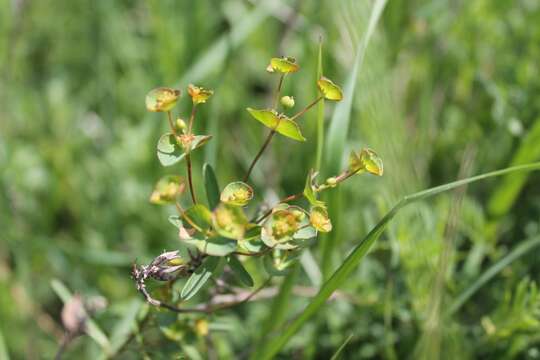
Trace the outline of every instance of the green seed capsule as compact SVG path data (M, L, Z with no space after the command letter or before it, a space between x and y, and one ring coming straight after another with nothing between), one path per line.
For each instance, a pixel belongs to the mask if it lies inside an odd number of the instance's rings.
M295 103L295 101L293 97L291 96L283 96L280 101L283 106L287 108L291 108L294 107Z

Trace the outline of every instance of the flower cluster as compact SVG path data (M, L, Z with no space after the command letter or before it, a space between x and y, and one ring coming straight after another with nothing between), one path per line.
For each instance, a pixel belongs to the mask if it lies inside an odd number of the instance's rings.
M158 181L149 201L155 204L175 204L178 214L170 217L170 222L177 227L180 242L178 250L167 252L159 256L147 266L134 267L133 274L138 288L152 304L152 298L145 289L144 280L151 278L158 280L171 280L181 276L190 276L182 291L182 298L188 299L201 289L209 274L217 277L222 260L245 286L253 286L253 280L240 261L242 256L263 256L268 273L272 275L283 275L302 250L315 240L319 232L328 232L332 230L332 223L325 203L318 198L319 192L335 187L355 174L368 173L380 176L384 173L382 161L373 150L365 149L351 154L348 168L320 184L316 182L317 172L312 170L308 173L303 191L285 198L263 213L261 205L253 204L255 190L248 182L252 170L276 133L295 141L305 142L298 120L321 100L340 101L344 98L341 88L328 78L321 76L315 84L319 94L312 102L294 114L286 114L296 105L293 97L289 95L281 96L282 85L286 77L300 70L300 66L292 57L272 58L266 70L279 76L273 107L264 109L246 108L250 116L270 129L267 138L241 181L235 181L220 189L212 168L207 163L203 169L207 199L206 204L198 201L194 189L190 154L211 140L211 136L194 134L193 129L197 106L207 103L214 91L189 84L187 91L192 101L192 110L187 123L180 116L174 120L172 112L181 94L180 90L164 87L157 88L149 92L146 98L147 109L152 112L166 112L170 131L160 137L157 146L157 156L161 164L167 167L185 160L187 183L183 176L168 175ZM184 209L180 200L188 187L192 204ZM289 203L304 197L308 206L304 208Z

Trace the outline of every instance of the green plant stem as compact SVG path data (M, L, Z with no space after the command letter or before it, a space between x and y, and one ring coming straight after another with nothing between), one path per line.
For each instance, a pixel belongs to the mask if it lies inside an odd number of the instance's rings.
M276 130L279 125L280 121L279 120L275 127L271 130L261 148L250 165L246 174L243 179L244 183L248 181L251 173L255 165L266 149L267 148L276 132ZM275 94L273 109L277 108L278 103L285 75L283 73L280 77L278 85Z
M194 205L198 203L196 199L193 185L192 174L192 167L190 154L188 149L186 149L186 164L188 180L189 187L192 200ZM171 131L176 139L178 136L176 129L173 122L171 111L167 111L167 116L169 124ZM192 126L196 111L196 105L193 105L192 111L189 122L188 135L191 135Z
M276 90L274 101L273 108L277 110L278 102L279 104L279 99L283 83L285 76L285 74L282 74L280 77L277 89Z
M195 104L193 104L191 114L189 120L188 131L188 135L190 135L192 134L192 130L195 117L197 109L197 105Z
M177 134L176 129L173 122L172 115L171 111L167 111L167 115L168 121L171 131L175 137L175 140L178 135Z
M272 129L270 133L268 135L260 150L259 151L250 165L250 166L246 174L243 179L244 183L248 181L251 173L255 165L266 149L270 143L276 131Z
M296 119L302 116L303 115L314 106L321 100L325 97L321 95L308 105L302 110L290 118L290 119L294 121Z
M242 300L238 301L211 306L206 305L206 306L190 308L180 308L171 304L166 303L152 298L149 293L145 290L141 291L148 303L156 307L164 308L173 312L180 313L199 313L210 314L237 306L241 305L249 301L270 283L272 277L268 277L261 285Z
M333 188L342 182L350 178L350 177L363 171L363 169L359 169L359 170L352 172L348 170L344 171L343 173L336 177L336 184L331 186L324 184L314 189L314 192L321 192L329 188ZM255 220L255 223L259 223L266 218L272 213L273 209L277 204L286 203L299 199L305 196L303 192L298 194L290 195L282 199L273 207L261 216Z
M188 178L188 182L191 196L194 206L195 204L196 206L197 202L194 189L192 175L192 166L190 153L190 149L186 149L186 165ZM190 136L192 135L192 131L194 120L196 113L197 105L193 104L189 122L187 135Z
M186 153L186 162L188 178L188 182L191 196L194 206L195 204L196 206L197 202L193 185L192 174L192 169L191 158L190 153Z
M184 219L195 229L199 232L203 232L203 229L196 225L191 218L187 216L185 211L177 201L175 204L178 212L180 216Z

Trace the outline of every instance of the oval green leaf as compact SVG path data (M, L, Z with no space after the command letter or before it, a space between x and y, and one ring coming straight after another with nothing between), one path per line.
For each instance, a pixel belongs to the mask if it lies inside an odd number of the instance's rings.
M212 256L217 256L222 257L230 254L237 250L237 243L235 240L227 239L221 236L206 238L200 233L196 233L191 235L184 229L180 231L180 240L184 243L196 247L200 251L205 254Z
M194 225L202 230L207 230L211 228L212 224L212 214L208 208L201 204L197 204L187 209L183 215L187 223L193 226Z
M298 124L283 114L279 114L273 110L269 109L258 110L258 109L247 108L247 110L254 118L262 123L269 128L285 136L298 141L306 141L306 140L301 133Z
M243 239L246 232L248 221L241 207L233 206L224 203L220 203L214 211L212 215L212 220L215 230L222 236L232 239L239 240Z
M317 175L317 173L312 169L311 169L307 176L305 185L303 193L305 197L312 206L325 206L324 202L317 199L314 189L314 182Z
M235 206L246 206L253 197L253 190L248 184L239 181L228 184L222 192L220 198L220 200L224 203Z
M196 294L210 278L216 269L220 259L217 257L207 257L203 262L188 279L181 292L181 297L184 301L188 300Z
M203 174L205 189L210 209L214 209L219 203L220 199L220 194L218 182L214 171L210 164L205 163L203 167Z
M254 282L251 276L242 264L235 256L232 255L227 258L228 264L230 268L234 274L238 279L241 282L245 285L249 287L253 287L254 283Z
M181 135L176 138L172 133L166 133L160 137L157 146L157 155L160 162L163 166L170 166L175 164L184 159L186 155L186 148L191 151L204 145L211 139L212 135Z

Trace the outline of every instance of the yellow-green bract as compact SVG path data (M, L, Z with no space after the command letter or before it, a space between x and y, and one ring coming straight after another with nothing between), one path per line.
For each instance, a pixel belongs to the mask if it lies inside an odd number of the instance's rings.
M306 140L301 133L298 124L283 114L279 114L275 111L271 109L258 110L258 109L247 108L247 110L254 118L262 123L269 128L283 135L295 140L300 141L306 141Z
M146 96L145 101L146 107L148 111L155 112L163 112L170 111L175 105L181 93L180 90L175 89L166 87L160 87L150 91Z
M326 99L335 101L339 101L343 99L343 94L341 88L329 79L323 76L317 81L317 85L319 89L323 94Z

